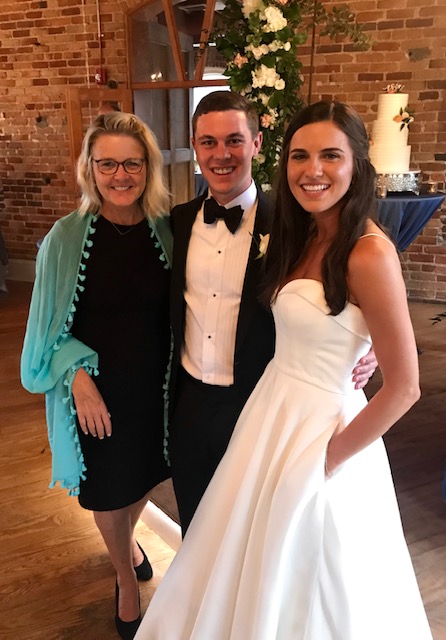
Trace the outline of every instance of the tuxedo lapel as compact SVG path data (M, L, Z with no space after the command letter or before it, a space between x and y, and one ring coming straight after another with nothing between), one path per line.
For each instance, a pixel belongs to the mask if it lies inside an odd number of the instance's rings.
M259 307L258 294L259 283L261 278L261 272L263 268L263 261L261 258L257 259L259 252L259 248L260 234L264 235L269 233L271 224L271 204L265 195L258 188L258 202L252 240L242 293L237 329L235 353L237 353L242 344L251 323L253 315L257 312Z
M177 337L183 335L184 313L184 300L185 278L187 256L192 228L203 201L207 194L205 194L188 203L175 207L172 211L172 224L174 239L172 272L171 285L171 318L172 326Z

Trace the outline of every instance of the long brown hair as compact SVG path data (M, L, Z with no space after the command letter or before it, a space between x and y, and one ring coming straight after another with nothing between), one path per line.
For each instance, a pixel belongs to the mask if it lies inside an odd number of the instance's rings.
M278 289L296 266L302 255L314 225L311 215L298 203L292 194L287 180L287 165L291 141L296 131L306 125L323 121L332 121L348 138L353 154L354 161L353 176L349 189L344 197L337 232L324 258L322 265L322 277L326 301L333 315L339 314L346 305L348 299L347 280L346 282L348 257L358 239L364 232L367 219L376 220L375 181L375 171L370 162L368 154L369 145L367 133L363 121L354 109L344 103L321 101L307 107L293 116L285 133L281 158L279 165L275 209L270 241L266 258L264 284L261 296L263 303L269 304L276 299Z

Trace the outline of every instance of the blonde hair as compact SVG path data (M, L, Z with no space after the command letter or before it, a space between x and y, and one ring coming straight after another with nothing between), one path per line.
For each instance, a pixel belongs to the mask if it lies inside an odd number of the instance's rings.
M114 112L101 115L96 118L87 131L83 141L82 148L77 164L77 181L81 190L80 204L78 208L79 214L84 215L88 212L95 214L101 210L102 200L94 179L92 163L92 147L101 135L125 135L130 136L140 143L143 149L147 166L147 175L146 186L138 201L145 216L152 219L164 215L169 210L169 194L163 179L163 158L155 137L150 128L135 115L121 112Z

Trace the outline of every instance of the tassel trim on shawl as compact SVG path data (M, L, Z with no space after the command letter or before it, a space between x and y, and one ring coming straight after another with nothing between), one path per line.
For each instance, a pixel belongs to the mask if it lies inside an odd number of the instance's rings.
M173 335L171 330L170 349L168 363L163 386L164 412L164 430L163 449L164 457L169 467L171 466L168 444L169 446L169 390L173 356Z
M155 229L151 226L150 227L150 235L153 240L156 236L156 239L154 243L155 248L160 249L160 253L159 260L165 263L163 268L165 269L169 269L170 267L168 256L166 254L164 248L155 233Z
M92 367L89 362L86 360L81 363L73 366L67 371L63 383L67 390L67 394L61 401L67 405L68 414L66 418L67 422L67 428L73 440L78 461L79 473L79 477L75 479L55 479L51 481L49 488L54 488L59 481L61 488L67 488L69 496L76 496L80 494L79 479L85 480L87 468L84 459L77 430L76 419L77 412L75 406L72 391L72 385L76 373L80 368L84 368L90 376L96 376L100 373L96 367ZM96 232L96 228L93 226L97 219L94 215L90 224L85 242L82 251L82 258L78 270L76 283L73 298L67 318L60 336L60 340L66 339L70 334L74 319L74 315L77 309L76 304L79 300L79 292L82 293L86 288L80 283L85 282L86 278L85 272L87 267L84 261L90 257L89 249L93 246L93 241L87 238ZM61 349L57 341L53 346L54 351Z
M168 450L169 434L169 388L173 356L173 335L171 330L170 351L163 387L164 411L164 430L163 449L164 457L169 467L170 465L170 459ZM170 269L171 265L169 257L161 241L160 235L156 232L156 228L149 223L151 231L151 238L155 240L154 244L155 248L160 249L160 254L159 259L163 262L165 262L164 269Z

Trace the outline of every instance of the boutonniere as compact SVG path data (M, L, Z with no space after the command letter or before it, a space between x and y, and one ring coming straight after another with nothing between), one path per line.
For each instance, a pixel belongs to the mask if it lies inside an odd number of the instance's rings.
M258 248L259 253L256 257L256 259L258 259L263 258L266 254L270 238L270 234L269 233L264 235L263 234L259 234L259 238L258 239L253 235L255 234L250 234L254 240Z

